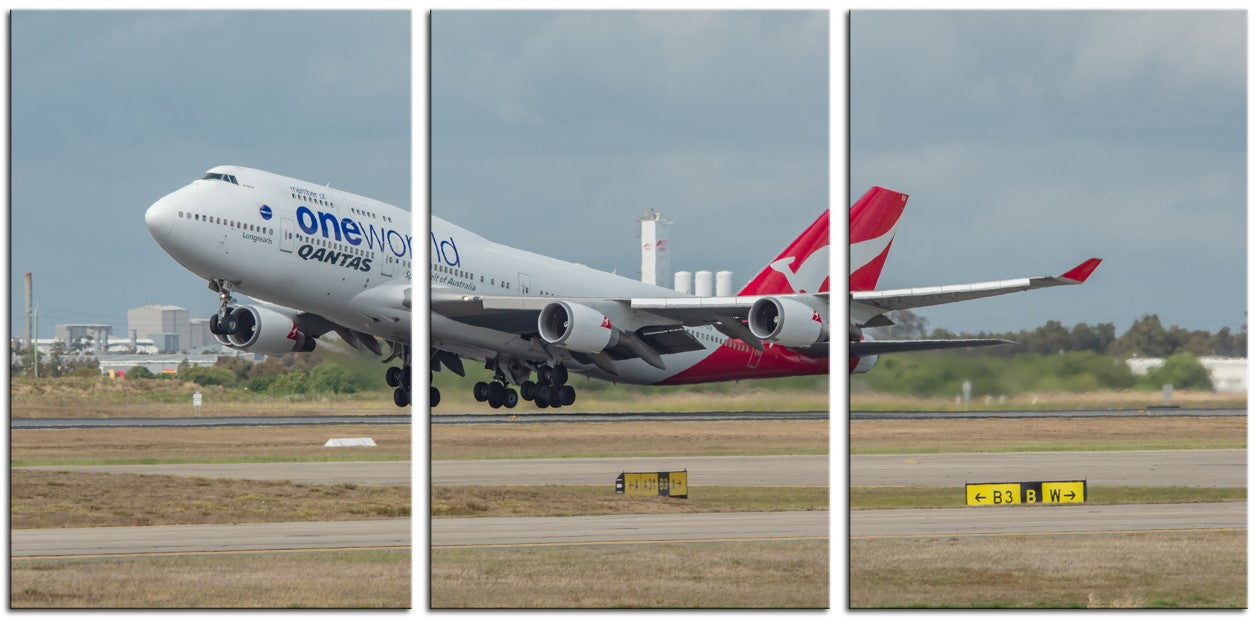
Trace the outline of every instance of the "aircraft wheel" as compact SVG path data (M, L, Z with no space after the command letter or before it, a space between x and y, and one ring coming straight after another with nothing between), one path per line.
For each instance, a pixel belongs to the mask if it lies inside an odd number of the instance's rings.
M396 406L401 407L407 407L410 403L409 391L403 388L399 387L394 390L394 401Z
M405 365L399 369L400 376L399 374L400 385L404 387L408 390L411 388L411 370L409 365Z
M435 387L430 387L430 407L435 407L439 404L440 400L440 394L439 390Z
M535 405L539 408L544 409L548 407L548 402L539 395L534 399Z
M395 388L401 386L401 369L397 367L389 367L386 372L386 383L391 387Z
M238 322L235 316L231 314L227 314L219 324L219 327L223 334L228 335L233 335L237 333L238 327Z
M515 390L507 388L505 392L503 401L503 405L508 408L513 408L518 404L519 397Z
M576 392L573 387L564 385L560 387L558 391L559 393L559 400L562 405L566 406L574 403L576 396Z
M536 397L537 384L530 380L525 380L520 386L520 396L527 401L533 401Z
M548 366L542 366L537 370L538 380L537 384L544 385L551 385L553 382L553 368Z
M473 388L473 395L476 401L483 402L488 399L489 389L488 383L482 381L476 383Z
M209 319L209 328L212 334L217 335L223 334L222 330L219 325L218 318L217 314L213 314Z
M499 407L503 404L505 396L505 387L499 382L495 381L488 384L488 401L491 407L495 408Z
M552 373L552 383L556 386L562 386L566 384L569 376L568 372L564 365L560 364L554 367Z

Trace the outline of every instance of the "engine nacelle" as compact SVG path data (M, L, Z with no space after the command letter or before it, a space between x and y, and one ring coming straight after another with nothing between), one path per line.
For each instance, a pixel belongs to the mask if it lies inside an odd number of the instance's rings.
M788 298L764 297L753 303L748 316L748 327L754 335L762 340L793 348L808 348L828 340L827 305L818 309L795 299Z
M239 306L229 310L228 315L236 321L236 330L230 334L214 334L215 338L218 342L236 349L273 356L296 352L309 352L315 349L316 340L299 331L295 322L288 317L265 308L249 306Z
M618 342L620 331L612 325L607 316L601 312L584 305L563 301L555 301L545 306L538 317L538 328L541 338L548 344L559 346L572 351L587 353L598 353Z

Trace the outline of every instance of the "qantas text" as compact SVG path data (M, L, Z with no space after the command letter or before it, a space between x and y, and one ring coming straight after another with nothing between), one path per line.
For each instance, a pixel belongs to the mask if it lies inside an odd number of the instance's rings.
M329 263L350 269L354 269L365 272L370 272L372 258L359 257L346 252L339 252L328 250L324 248L316 248L308 243L300 247L297 254L304 260L319 261Z

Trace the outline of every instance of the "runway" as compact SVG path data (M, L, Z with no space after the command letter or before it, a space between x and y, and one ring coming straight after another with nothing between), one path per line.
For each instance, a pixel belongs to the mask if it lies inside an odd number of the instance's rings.
M782 486L828 486L829 456L730 456L619 458L530 459L512 460L436 460L431 463L431 481L433 485L584 485L603 484L611 486L620 472L649 472L687 469L689 486L716 485Z
M882 485L918 485L963 487L966 483L1058 480L1085 480L1091 485L1124 486L1145 486L1246 487L1246 451L1242 449L1219 449L1215 450L1056 452L1036 453L968 453L857 455L850 458L850 484L857 486Z
M303 522L203 525L37 529L11 529L11 558L58 557L209 553L254 551L405 548L410 546L411 521L407 519L327 522Z
M850 510L850 538L854 540L899 537L973 536L1019 534L1082 534L1177 530L1218 529L1246 529L1246 503L1242 502L1209 503L1132 505L1072 505L976 507L937 509Z
M284 462L262 463L214 463L81 466L62 465L23 467L32 470L183 476L211 478L282 481L310 484L330 484L349 483L369 485L409 485L411 478L411 461L347 461L343 462Z
M654 542L711 542L828 539L829 511L792 511L788 512L628 515L522 518L477 518L435 519L431 521L431 544L434 548L647 543Z
M502 413L482 414L432 414L429 419L432 424L520 424L598 422L649 422L764 420L828 420L829 412L821 411L799 412L756 412L752 411L738 412L729 411L721 412L565 412L520 412L506 411Z

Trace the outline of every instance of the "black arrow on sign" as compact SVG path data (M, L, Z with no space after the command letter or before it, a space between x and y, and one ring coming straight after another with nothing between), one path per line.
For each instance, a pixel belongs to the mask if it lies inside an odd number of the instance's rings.
M974 495L975 500L981 502L984 498L984 496L979 493Z
M1076 494L1075 493L1071 491L1068 495L1069 500L1073 500L1076 496Z

